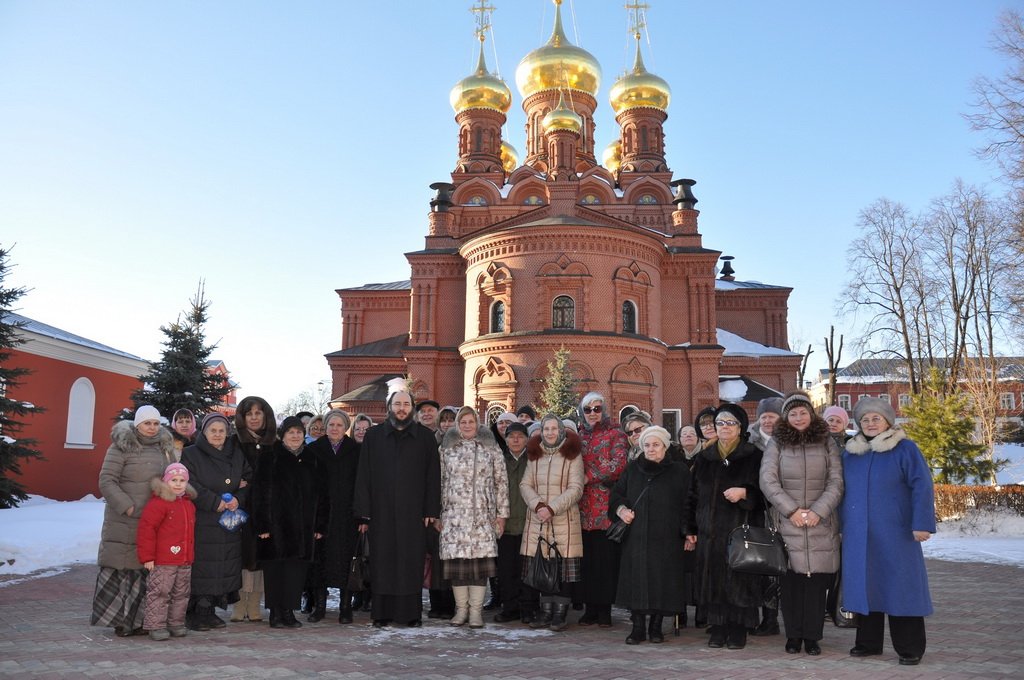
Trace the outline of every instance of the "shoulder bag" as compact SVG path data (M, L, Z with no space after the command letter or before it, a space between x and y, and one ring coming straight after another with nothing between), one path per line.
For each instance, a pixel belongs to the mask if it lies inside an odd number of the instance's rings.
M630 525L626 523L621 519L617 519L605 532L607 539L616 543L622 543L626 536ZM647 483L634 502L630 505L626 506L630 509L634 509L649 487L651 482L650 478Z
M561 589L563 557L557 547L557 542L546 539L542 536L538 536L537 547L535 554L531 559L523 583L543 593L558 593ZM547 557L544 556L544 545L547 545Z
M746 522L730 532L727 547L727 560L729 568L735 572L758 575L781 576L788 570L788 556L783 539L774 527L762 527L750 526Z

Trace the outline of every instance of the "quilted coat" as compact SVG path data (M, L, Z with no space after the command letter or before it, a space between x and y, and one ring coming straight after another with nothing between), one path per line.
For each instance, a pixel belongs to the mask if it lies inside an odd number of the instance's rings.
M507 473L502 451L491 432L485 428L479 428L474 439L463 438L457 427L452 427L444 435L440 449L442 507L441 511L442 529L440 536L440 556L441 560L485 558L497 556L497 538L494 524L497 517L509 517L509 502Z
M527 517L520 553L531 557L536 553L538 538L541 534L547 539L554 538L563 557L582 557L583 551L579 501L582 496L585 482L584 464L580 456L581 446L579 437L571 431L566 431L564 441L558 449L552 450L542 445L540 434L532 436L527 447L528 465L519 488L528 508ZM555 515L546 523L542 523L536 513L541 504L547 504Z

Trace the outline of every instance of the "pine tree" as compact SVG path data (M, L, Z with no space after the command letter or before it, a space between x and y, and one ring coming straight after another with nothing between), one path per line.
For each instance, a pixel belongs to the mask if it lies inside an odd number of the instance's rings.
M576 392L576 381L569 365L570 351L563 346L555 352L554 360L547 363L548 374L543 382L544 386L539 396L539 401L542 409L538 414L552 413L563 419L575 417L579 398Z
M207 345L204 328L211 302L205 298L204 285L201 281L196 296L190 300L191 308L185 315L184 319L180 316L173 324L159 328L166 337L163 343L164 350L160 361L150 364L150 372L138 378L144 383L143 387L135 391L131 396L135 409L145 404L154 405L168 421L179 408L186 408L192 411L198 418L212 411L230 391L230 387L222 377L207 372L207 364L217 344ZM133 417L133 413L124 412L121 418Z
M911 397L911 404L903 410L909 421L903 426L908 435L919 447L932 470L937 483L964 484L970 481L986 481L994 477L995 473L1006 465L1006 461L995 459L988 455L985 446L976 442L974 437L975 425L969 413L967 400L963 394L949 388L944 374L938 369L933 367L926 376L920 393Z
M21 462L34 458L41 458L40 452L34 448L35 440L18 437L24 426L21 419L28 415L41 412L45 409L15 399L16 388L24 384L24 378L31 373L28 369L12 366L13 349L26 341L17 335L17 331L23 324L15 322L8 317L14 303L26 293L25 288L10 288L3 285L10 269L8 259L10 250L0 247L0 508L12 508L28 498L24 487L13 478L21 473Z

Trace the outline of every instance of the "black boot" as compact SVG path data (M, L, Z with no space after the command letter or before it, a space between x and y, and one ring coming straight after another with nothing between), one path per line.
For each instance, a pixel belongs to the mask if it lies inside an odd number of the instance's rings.
M631 632L625 641L627 645L634 645L638 644L646 639L646 615L633 613L631 616L632 628Z
M758 626L751 632L755 636L763 636L780 635L780 630L778 619L778 609L766 607L762 607L762 620Z
M327 598L328 594L326 588L319 588L313 593L314 597L313 609L307 618L307 622L315 623L320 621L324 618L326 614Z
M492 611L497 609L501 606L502 600L499 580L495 577L491 577L489 580L490 590L490 598L483 608L486 611Z
M659 614L652 614L650 617L648 636L651 643L660 643L664 642L664 637L662 631L663 615Z
M540 603L540 607L538 612L533 620L530 624L530 628L535 629L544 628L549 626L553 617L553 609L554 603L549 600L542 600Z
M353 606L349 591L341 589L339 604L339 616L338 620L339 624L351 624L353 621Z
M303 624L296 619L293 609L286 609L281 611L281 621L284 627L289 628L300 628Z
M283 628L284 626L281 615L281 611L276 608L271 608L269 616L269 624L271 628Z
M598 622L598 614L596 606L587 605L582 616L578 619L577 624L583 626L589 626Z
M569 602L555 602L553 606L551 622L549 626L550 630L557 632L565 630L569 624L566 619L569 608Z
M747 639L747 628L742 624L729 624L728 627L726 648L732 650L739 650L745 647Z
M726 642L726 625L712 625L707 629L710 635L709 639L708 646L712 648L721 648L725 646Z

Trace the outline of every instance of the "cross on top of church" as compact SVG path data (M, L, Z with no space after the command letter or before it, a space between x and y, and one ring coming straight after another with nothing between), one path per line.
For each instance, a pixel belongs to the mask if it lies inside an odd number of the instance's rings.
M476 4L469 10L475 14L476 26L475 32L480 42L484 42L486 33L491 29L491 14L496 10L495 6L488 4L487 0L477 0Z
M636 39L640 39L642 31L646 29L646 18L645 11L650 6L646 3L635 0L632 2L628 2L623 6L629 11L630 21L630 31Z

